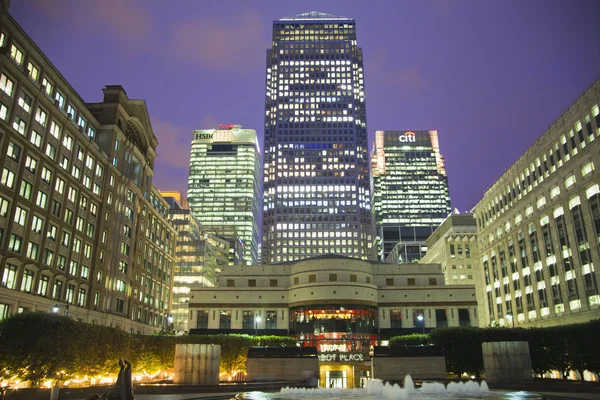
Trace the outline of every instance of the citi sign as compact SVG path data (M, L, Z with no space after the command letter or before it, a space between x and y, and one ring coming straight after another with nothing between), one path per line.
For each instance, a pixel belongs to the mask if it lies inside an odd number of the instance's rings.
M400 143L401 142L416 142L416 134L413 132L407 132L399 136Z

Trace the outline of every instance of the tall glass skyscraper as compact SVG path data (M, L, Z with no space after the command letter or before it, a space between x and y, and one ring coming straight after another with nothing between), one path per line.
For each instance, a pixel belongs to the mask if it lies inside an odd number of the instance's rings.
M448 183L445 168L444 159L440 152L437 131L376 131L374 154L372 158L374 186L374 205L379 243L379 260L395 263L417 262L425 255L426 249L425 241L438 226L444 221L451 211Z
M288 261L328 253L339 254L362 259L373 258L374 228L371 206L371 186L366 124L366 111L362 49L357 47L355 20L312 11L292 17L275 20L273 26L273 47L267 51L263 224L262 261L266 263Z
M248 265L256 264L258 259L259 226L258 226L260 198L259 186L260 172L259 147L255 130L241 129L241 125L229 125L221 124L219 129L197 130L193 132L190 162L190 171L188 183L188 201L192 212L205 230L211 231L220 237L237 236L243 243L244 251L243 262Z

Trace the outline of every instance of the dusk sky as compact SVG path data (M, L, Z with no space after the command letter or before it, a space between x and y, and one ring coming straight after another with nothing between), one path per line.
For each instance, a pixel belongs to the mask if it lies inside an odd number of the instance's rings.
M186 191L192 130L214 128L220 123L235 123L255 130L263 141L266 49L270 47L272 20L314 10L356 19L358 44L364 51L368 131L372 141L376 129L409 130L437 129L448 172L452 206L466 212L482 198L484 190L523 153L600 74L600 26L598 0L515 0L345 1L307 0L300 1L118 0L12 0L10 12L86 102L100 102L104 85L122 84L130 98L146 100L153 128L159 142L154 181L158 189Z

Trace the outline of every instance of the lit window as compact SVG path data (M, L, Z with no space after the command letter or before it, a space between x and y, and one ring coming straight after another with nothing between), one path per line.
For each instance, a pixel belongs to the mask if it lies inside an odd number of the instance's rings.
M18 104L22 109L28 113L30 112L32 103L32 98L24 92L21 92L21 94L18 100Z
M56 121L52 121L50 127L50 131L51 135L57 139L60 139L61 129L60 125L55 122Z
M39 69L31 62L29 62L27 68L27 70L29 74L29 76L32 80L37 81L39 77Z
M10 52L10 57L20 66L23 62L23 54L21 50L14 44L12 44Z
M47 114L45 111L38 107L35 116L35 120L40 124L45 127L47 122Z
M0 181L2 184L12 189L14 185L15 178L15 174L10 170L4 167Z
M53 83L50 81L45 77L44 77L42 81L42 85L44 86L46 95L50 97L52 96L53 90Z
M565 179L565 186L567 189L571 186L576 182L575 175L571 175L566 178Z
M2 74L0 77L0 90L4 91L8 96L12 96L13 88L14 84L12 80L9 79L6 75Z
M584 165L581 170L582 172L582 176L586 176L587 175L594 170L594 164L591 160L590 162Z

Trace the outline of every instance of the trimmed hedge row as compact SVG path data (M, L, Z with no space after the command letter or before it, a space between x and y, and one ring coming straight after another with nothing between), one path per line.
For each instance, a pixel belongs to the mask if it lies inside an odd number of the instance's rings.
M600 320L594 320L587 323L540 328L467 328L459 327L435 329L427 335L409 335L390 338L390 346L422 344L433 344L444 348L446 359L446 367L448 372L459 374L465 372L479 376L483 370L483 360L481 344L485 342L508 341L528 341L533 370L537 375L553 370L561 371L565 377L570 370L577 371L581 373L585 370L600 373L600 346L596 343L600 333Z
M151 375L174 366L175 344L221 344L221 355L220 372L229 373L245 370L246 357L249 347L255 345L282 346L292 346L296 344L295 340L288 337L236 335L200 335L183 336L161 335L135 335L113 328L78 322L66 317L48 313L33 312L13 315L0 323L0 377L16 377L38 383L49 379L63 381L78 376L105 376L116 375L118 358L126 358L131 362L134 371L143 371Z

